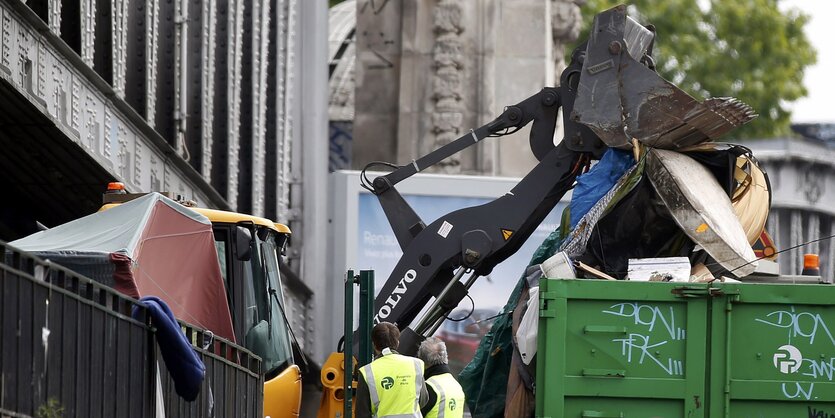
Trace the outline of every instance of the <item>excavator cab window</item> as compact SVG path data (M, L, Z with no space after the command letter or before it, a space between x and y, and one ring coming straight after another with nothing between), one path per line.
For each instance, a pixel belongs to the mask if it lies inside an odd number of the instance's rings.
M284 302L278 260L280 248L277 243L278 234L267 228L259 228L252 241L251 258L246 264L243 271L244 293L244 328L245 332L244 341L246 347L262 358L262 366L268 377L279 372L292 362L292 348L289 337L289 332L282 313Z
M282 279L279 269L279 256L284 237L271 229L258 225L240 224L215 224L214 228L217 251L226 285L234 325L239 343L262 358L262 369L268 379L284 370L286 366L293 363L289 332L283 315L284 303L282 288ZM247 257L240 257L244 252Z

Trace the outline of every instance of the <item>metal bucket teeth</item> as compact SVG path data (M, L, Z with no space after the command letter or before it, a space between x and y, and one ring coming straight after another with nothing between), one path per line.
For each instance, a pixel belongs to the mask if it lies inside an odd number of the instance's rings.
M622 53L618 45L630 45L625 39L636 34L642 34L642 45L647 44L653 35L634 28L638 23L627 17L625 7L616 7L600 14L595 18L594 35L589 39L574 106L575 120L587 126L609 147L630 148L633 137L651 147L673 150L713 140L757 117L756 112L744 102L732 97L711 98L700 102L641 63L637 52Z

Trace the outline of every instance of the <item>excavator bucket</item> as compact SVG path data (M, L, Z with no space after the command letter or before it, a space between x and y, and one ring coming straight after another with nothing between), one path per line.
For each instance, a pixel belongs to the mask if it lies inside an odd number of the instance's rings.
M701 103L654 71L650 55L655 34L626 15L626 6L620 5L597 15L590 33L572 119L587 126L610 147L629 148L633 138L651 147L676 150L683 147L710 141L751 120L757 116L750 106L734 98L710 98Z

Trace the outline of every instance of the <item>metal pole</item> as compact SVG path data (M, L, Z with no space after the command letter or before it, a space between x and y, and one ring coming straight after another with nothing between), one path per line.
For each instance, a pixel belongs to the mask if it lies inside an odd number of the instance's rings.
M328 253L328 167L329 140L328 119L328 2L321 0L291 0L287 5L293 5L299 13L291 13L295 18L297 40L292 47L295 51L289 55L296 57L292 71L295 83L292 89L290 119L293 141L292 174L291 197L291 213L302 216L294 219L294 234L297 230L301 233L294 237L295 250L300 251L301 261L300 273L304 277L313 279L314 301L315 306L338 306L339 296L328 280L326 263L322 263L322 254ZM315 350L323 360L338 337L338 307L337 310L316 309L314 322L318 333Z
M176 9L175 24L178 30L176 36L178 41L179 52L176 63L176 84L177 82L174 116L176 122L175 133L176 139L175 148L181 157L188 161L189 157L187 146L185 142L185 134L187 129L188 101L188 83L189 79L188 62L188 0L181 0L176 3Z
M372 327L374 298L374 270L361 270L359 277L360 296L359 305L359 322L358 335L359 341L358 368L370 363L372 359L371 330Z
M344 288L344 348L343 352L344 376L343 390L344 396L344 404L343 417L348 418L352 418L352 392L353 370L353 289L355 278L353 270L349 270L346 274Z

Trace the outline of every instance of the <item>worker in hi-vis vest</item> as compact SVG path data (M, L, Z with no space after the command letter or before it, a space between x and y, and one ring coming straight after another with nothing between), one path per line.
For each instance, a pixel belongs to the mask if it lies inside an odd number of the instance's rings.
M371 337L375 353L375 360L359 369L362 376L358 383L356 402L356 413L358 418L371 417L421 418L421 409L427 402L428 396L423 377L424 362L416 358L402 355L395 351L399 344L400 331L393 323L381 322L372 329Z
M448 367L448 356L445 343L436 337L430 337L421 343L418 353L419 358L425 363L426 367L424 373L428 394L428 403L420 409L425 418L460 418L464 417L465 401L465 395L461 386L452 375Z

